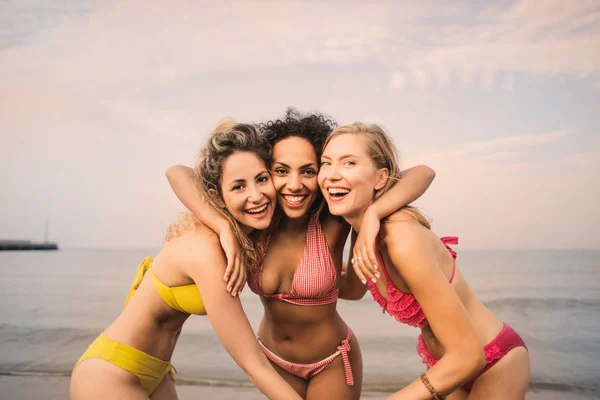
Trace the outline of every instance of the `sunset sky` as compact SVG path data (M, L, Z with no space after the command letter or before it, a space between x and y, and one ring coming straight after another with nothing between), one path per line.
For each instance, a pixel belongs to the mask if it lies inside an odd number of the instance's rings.
M192 164L208 132L225 116L246 122L257 122L281 116L287 106L324 112L342 124L357 121L375 122L388 129L401 153L403 167L424 163L435 169L438 175L430 190L416 203L431 217L437 234L460 236L461 248L600 248L600 2L583 0L474 2L278 1L45 1L11 0L0 2L0 238L43 240L45 219L50 223L50 238L64 247L158 247L169 222L183 209L170 190L163 171L172 164Z

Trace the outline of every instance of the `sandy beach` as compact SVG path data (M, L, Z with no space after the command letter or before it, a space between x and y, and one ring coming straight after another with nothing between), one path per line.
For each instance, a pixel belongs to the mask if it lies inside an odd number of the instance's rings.
M69 378L61 376L0 376L0 391L3 399L10 400L63 400L68 399L69 391ZM258 390L251 388L204 386L179 384L177 388L180 400L212 399L227 400L260 400L265 398ZM595 395L570 392L560 392L541 390L530 391L527 397L528 400L584 400L599 399ZM379 392L363 392L361 399L381 400L385 399L388 394Z

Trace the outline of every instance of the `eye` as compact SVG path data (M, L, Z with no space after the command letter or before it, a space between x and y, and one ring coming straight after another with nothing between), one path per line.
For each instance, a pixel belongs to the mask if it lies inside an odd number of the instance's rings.
M243 189L245 185L239 184L234 186L230 189L233 191L239 191Z
M331 165L330 163L326 161L322 161L321 164L322 168L323 166L327 166Z
M357 165L356 164L356 162L352 161L348 161L344 162L344 165L351 166Z
M277 168L273 171L277 174L280 175L284 175L288 172L283 168Z
M257 179L258 184L259 183L265 183L269 181L269 177L268 175L265 175L260 177Z
M316 175L316 171L312 169L308 169L308 170L303 171L303 174L307 176L311 176L311 177Z

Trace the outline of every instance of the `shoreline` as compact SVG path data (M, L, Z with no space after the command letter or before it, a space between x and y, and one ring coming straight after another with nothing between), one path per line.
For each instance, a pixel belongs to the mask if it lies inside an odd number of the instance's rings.
M43 375L39 373L31 374L22 373L18 374L4 374L0 375L0 385L2 392L7 398L25 400L35 400L43 398L47 400L54 400L65 399L69 397L69 375L47 374ZM200 385L199 380L179 379L177 383L177 391L180 400L190 400L200 398L227 400L256 400L266 398L249 382L235 381L235 386L228 385L226 381L211 379L203 379ZM598 398L596 393L589 392L554 390L550 388L530 388L527 396L527 400L586 400ZM368 384L363 387L361 398L377 400L384 399L389 395L391 391L381 391L376 389L374 384Z

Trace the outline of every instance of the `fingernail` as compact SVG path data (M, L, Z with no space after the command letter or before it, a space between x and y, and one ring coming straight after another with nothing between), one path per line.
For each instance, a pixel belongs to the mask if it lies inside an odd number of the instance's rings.
M231 292L232 287L227 287L227 291L230 292Z
M366 279L364 279L360 281L363 283L364 286L367 282Z
M371 278L371 281L374 283L376 283L376 278Z
M379 273L375 273L375 276L378 280L380 278L380 274Z
M378 269L377 264L375 264L373 265L374 269L378 270L376 269Z

